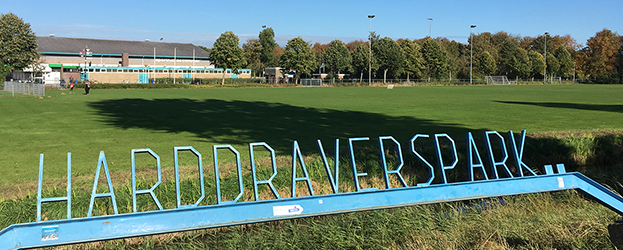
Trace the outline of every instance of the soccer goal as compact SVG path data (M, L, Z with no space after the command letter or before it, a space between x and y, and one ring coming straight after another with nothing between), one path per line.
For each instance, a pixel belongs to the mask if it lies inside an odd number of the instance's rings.
M507 85L514 84L514 83L508 80L507 76L486 76L485 78L487 85Z
M317 87L321 87L322 85L322 79L300 79L300 82L302 86Z

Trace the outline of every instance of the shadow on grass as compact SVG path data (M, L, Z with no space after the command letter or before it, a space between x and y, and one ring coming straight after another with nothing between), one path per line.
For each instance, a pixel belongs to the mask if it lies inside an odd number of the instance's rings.
M355 137L370 137L370 142L356 142L362 157L358 157L362 162L371 161L378 162L377 136L391 135L401 142L406 162L405 172L410 170L409 166L422 165L408 152L409 139L416 134L448 133L456 142L459 155L459 165L447 175L454 181L466 180L468 171L466 156L465 132L470 131L474 134L479 152L488 170L488 158L482 136L483 129L471 129L462 126L408 116L397 117L374 113L300 107L278 103L238 101L178 99L117 99L91 103L90 106L101 116L104 123L121 128L140 128L171 133L187 132L195 134L200 142L223 144L245 144L253 142L265 142L275 149L277 154L286 155L291 154L293 141L297 139L303 152L317 152L315 140L321 139L328 154L332 154L332 147L334 139L340 139L341 154L347 154L346 149L347 143L344 139ZM565 139L551 137L527 138L524 160L528 165L542 174L543 165L564 163L570 171L580 171L603 183L607 183L611 186L619 186L620 181L605 176L622 176L614 173L623 168L623 162L617 156L623 155L623 138L617 135L609 135L601 137L586 139L573 137ZM623 108L617 108L610 105L592 105L516 102L502 102L512 104L520 104L611 111L620 113ZM432 138L422 140L418 150L436 166ZM371 172L378 167L370 164L363 164L364 169ZM499 148L494 148L496 159L501 159ZM508 162L514 169L514 161L510 158ZM507 152L511 152L507 139ZM391 143L384 146L389 149ZM435 184L439 176L437 172Z
M202 141L212 143L243 144L253 142L266 142L281 153L291 152L293 140L297 140L305 150L315 149L315 139L322 139L326 146L332 144L334 139L345 139L351 137L370 137L372 141L377 136L391 135L404 144L416 133L435 133L444 132L454 136L463 136L469 129L453 124L445 124L430 120L404 116L396 117L373 113L300 107L277 103L238 101L178 99L118 99L91 103L90 105L102 118L104 123L122 128L141 128L167 132L189 132L194 134ZM347 145L344 141L340 145Z
M506 101L494 101L498 103L511 104L531 105L544 107L559 108L574 109L596 111L602 111L623 113L623 105L607 105L591 104L569 103L540 102L528 102Z

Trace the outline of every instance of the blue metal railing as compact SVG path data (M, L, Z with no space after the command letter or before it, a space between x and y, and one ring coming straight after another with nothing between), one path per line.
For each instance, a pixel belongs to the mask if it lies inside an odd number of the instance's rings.
M112 215L11 225L0 232L0 245L12 248L40 247L156 234L278 220L387 208L472 199L577 189L619 214L623 216L623 198L580 173L570 173L467 182L434 185L423 187L413 187L386 189L363 192L343 193L320 196L311 196L194 207L190 208L161 210L117 215Z

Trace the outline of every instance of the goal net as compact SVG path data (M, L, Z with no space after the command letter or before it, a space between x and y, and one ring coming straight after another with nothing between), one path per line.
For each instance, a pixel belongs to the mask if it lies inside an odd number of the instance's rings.
M486 76L485 78L487 85L509 85L514 83L510 81L509 81L507 77L508 76Z
M322 85L322 80L320 79L300 79L300 84L301 82L302 86L319 87Z

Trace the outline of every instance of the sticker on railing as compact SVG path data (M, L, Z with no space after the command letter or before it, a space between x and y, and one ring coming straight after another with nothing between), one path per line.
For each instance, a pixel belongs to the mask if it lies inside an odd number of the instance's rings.
M290 205L286 206L273 206L273 216L279 216L294 215L298 215L302 213L303 211L303 207L299 205Z
M42 227L42 233L41 240L44 241L58 240L58 225L53 225L55 226L50 226Z

